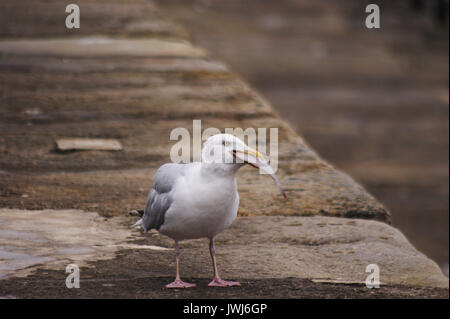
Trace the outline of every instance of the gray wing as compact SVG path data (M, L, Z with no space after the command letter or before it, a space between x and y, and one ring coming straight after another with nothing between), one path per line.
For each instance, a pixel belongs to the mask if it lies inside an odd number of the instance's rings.
M180 164L168 163L170 164L165 164L160 167L155 174L154 178L154 182L147 199L142 220L142 225L145 231L147 231L153 228L159 230L160 226L164 223L165 214L172 204L173 200L171 191L177 179L184 175L185 170L191 165L189 164Z

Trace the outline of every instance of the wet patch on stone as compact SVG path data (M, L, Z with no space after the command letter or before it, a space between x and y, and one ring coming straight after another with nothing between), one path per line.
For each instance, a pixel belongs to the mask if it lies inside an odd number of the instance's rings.
M63 267L70 263L75 263L80 266L84 265L89 261L113 258L119 248L118 244L127 243L127 237L132 236L131 231L118 225L121 223L116 219L107 220L94 213L90 213L77 210L52 210L36 211L12 209L0 209L0 278L11 276L25 276L37 268L48 268Z

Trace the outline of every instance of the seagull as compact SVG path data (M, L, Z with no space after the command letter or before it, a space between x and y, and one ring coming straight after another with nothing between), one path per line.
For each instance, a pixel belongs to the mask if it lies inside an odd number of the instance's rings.
M139 213L143 216L133 226L142 228L144 232L154 229L175 240L176 277L174 281L165 287L170 288L185 288L194 287L195 284L185 282L181 280L179 270L179 259L180 253L179 242L183 240L202 238L208 238L210 242L209 247L212 263L214 276L209 286L221 287L232 286L239 286L240 282L232 281L227 281L220 278L217 267L216 258L215 238L221 232L229 227L237 216L239 201L236 177L239 168L247 164L259 169L272 176L283 196L287 197L275 176L270 164L261 153L247 146L243 141L231 134L217 134L208 138L203 145L201 162L196 162L184 164L172 163L167 163L161 166L154 175L153 184L148 195L144 210Z

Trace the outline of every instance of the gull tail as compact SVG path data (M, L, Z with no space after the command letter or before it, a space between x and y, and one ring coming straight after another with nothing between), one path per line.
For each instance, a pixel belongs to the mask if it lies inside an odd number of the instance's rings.
M142 227L141 225L143 224L143 220L142 218L138 220L135 224L130 227L132 228L138 228Z
M133 216L137 216L141 217L135 224L130 227L133 228L143 228L143 219L144 211L142 210L133 210L129 212L129 215Z

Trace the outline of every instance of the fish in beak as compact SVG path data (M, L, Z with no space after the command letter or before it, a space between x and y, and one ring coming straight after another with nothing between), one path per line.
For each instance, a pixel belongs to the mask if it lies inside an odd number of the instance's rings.
M265 158L260 152L249 147L245 148L247 149L242 150L238 150L234 149L232 153L234 157L239 159L255 168L259 168L267 174L269 174L275 182L278 188L285 199L287 199L287 196L285 192L282 188L278 180L275 175L275 173L270 165L270 161Z

